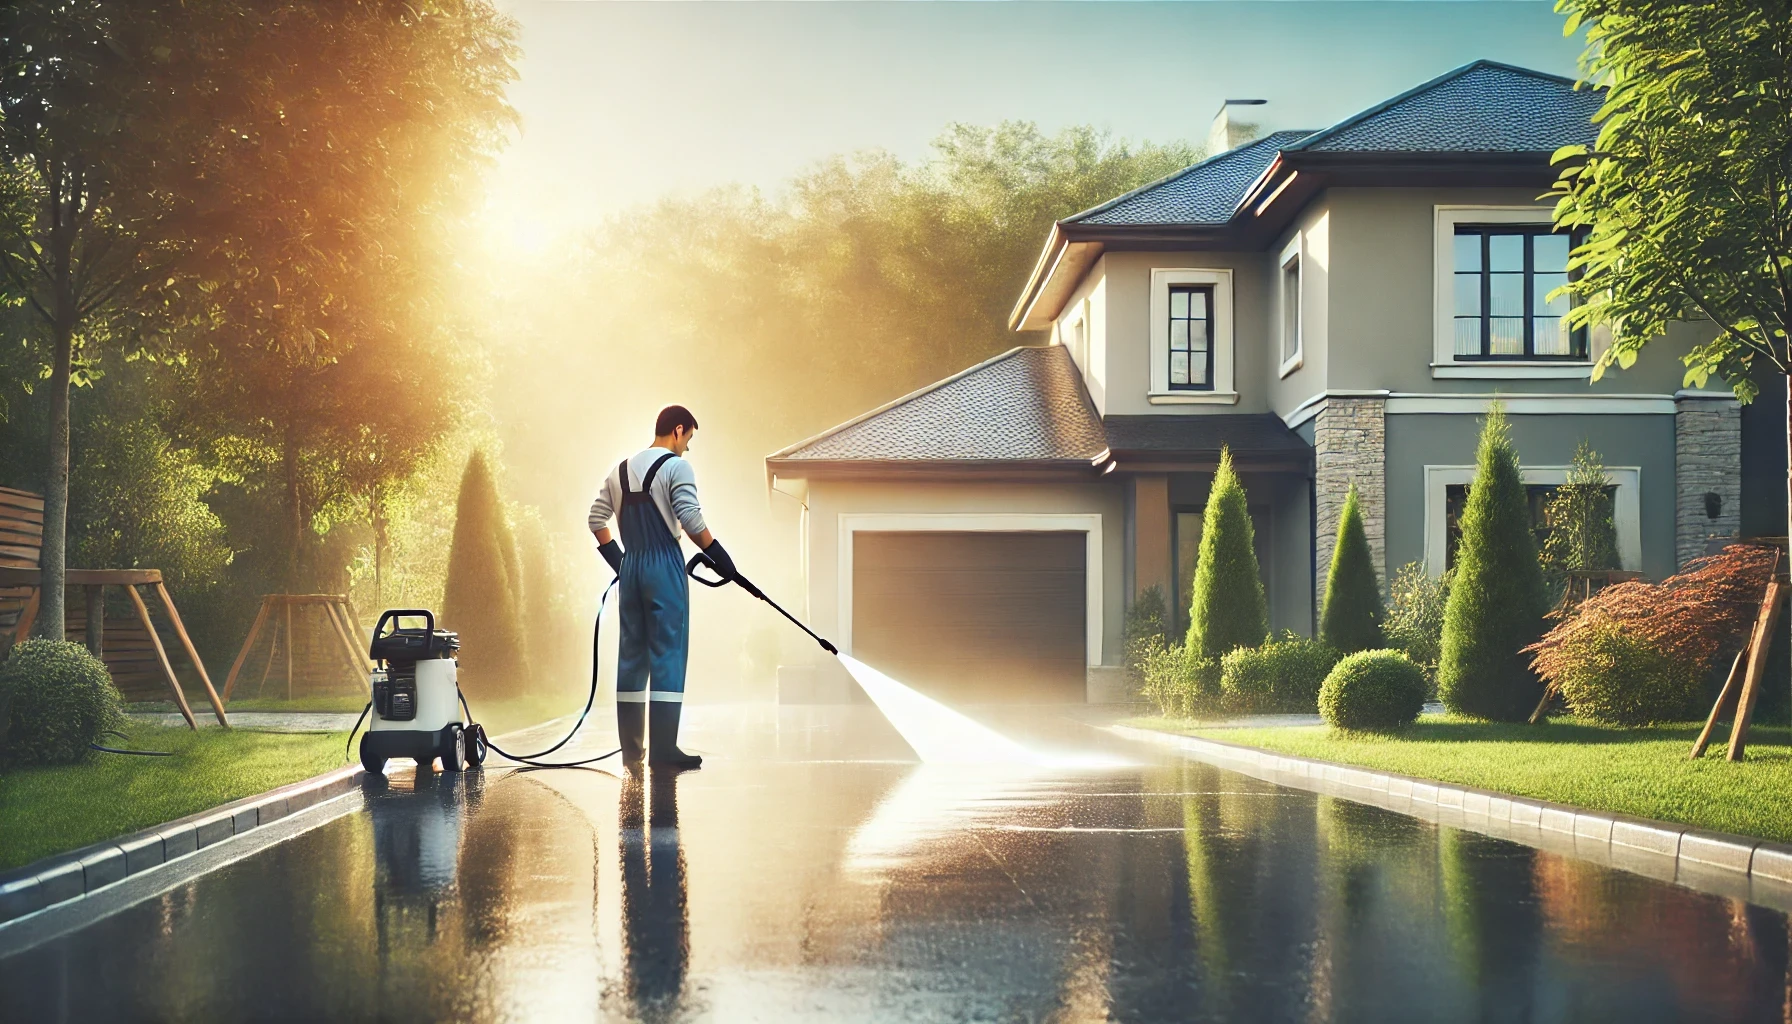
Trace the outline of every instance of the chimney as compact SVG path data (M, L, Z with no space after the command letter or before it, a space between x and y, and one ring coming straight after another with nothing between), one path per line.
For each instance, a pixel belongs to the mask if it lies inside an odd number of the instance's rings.
M1262 106L1268 102L1263 99L1225 99L1213 120L1206 142L1206 156L1211 157L1230 150L1261 136L1261 122L1240 120L1238 115L1246 112L1240 110L1235 112L1234 108Z

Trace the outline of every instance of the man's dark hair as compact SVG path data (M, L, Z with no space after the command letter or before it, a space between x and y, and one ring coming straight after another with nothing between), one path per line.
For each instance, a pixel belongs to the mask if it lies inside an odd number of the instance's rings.
M682 426L688 431L695 431L698 427L698 423L690 411L682 405L670 405L661 410L656 418L655 437L662 437L672 434L676 428Z

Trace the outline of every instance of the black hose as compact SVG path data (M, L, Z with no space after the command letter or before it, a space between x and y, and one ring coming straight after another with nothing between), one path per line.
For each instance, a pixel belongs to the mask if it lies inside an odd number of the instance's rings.
M148 751L114 748L90 742L89 747L95 750L110 753L141 756L173 756L173 752L165 751ZM128 739L125 733L115 729L101 731L100 736L115 736L121 739Z
M163 751L148 751L113 748L90 742L89 748L99 751L116 754L144 756L173 756L173 752Z
M345 761L350 760L350 749L353 742L354 736L367 716L372 706L372 701L370 700L359 715L345 741Z
M572 740L584 723L594 704L599 685L600 640L603 605L620 579L614 576L601 595L593 630L592 669L587 702L574 725L562 739L544 750L525 755L513 754L500 747L489 739L484 740L487 747L512 761L538 768L572 768L587 765L615 756L621 752L621 747L599 756L571 762L543 762L536 760L556 751ZM460 701L467 719L471 723L472 715L463 693Z

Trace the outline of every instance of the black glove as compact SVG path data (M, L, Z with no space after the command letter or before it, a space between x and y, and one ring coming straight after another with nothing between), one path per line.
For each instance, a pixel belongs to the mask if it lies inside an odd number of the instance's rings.
M614 538L599 545L599 552L610 566L615 574L620 574L624 556L623 548Z
M718 540L712 539L711 544L703 550L705 555L709 558L719 576L724 579L735 580L739 578L739 574L731 557Z

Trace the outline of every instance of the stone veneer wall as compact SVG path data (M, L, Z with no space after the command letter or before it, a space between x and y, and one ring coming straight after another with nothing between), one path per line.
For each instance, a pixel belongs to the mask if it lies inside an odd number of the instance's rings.
M1350 484L1356 482L1365 530L1378 574L1386 577L1385 397L1352 397L1328 396L1314 421L1316 524L1315 597L1323 608L1325 583L1330 566L1338 525Z
M1726 396L1682 397L1677 402L1675 439L1676 499L1675 517L1676 567L1704 554L1709 539L1738 537L1740 533L1741 488L1741 409L1733 398ZM1708 516L1707 493L1718 494L1722 509L1715 519Z

